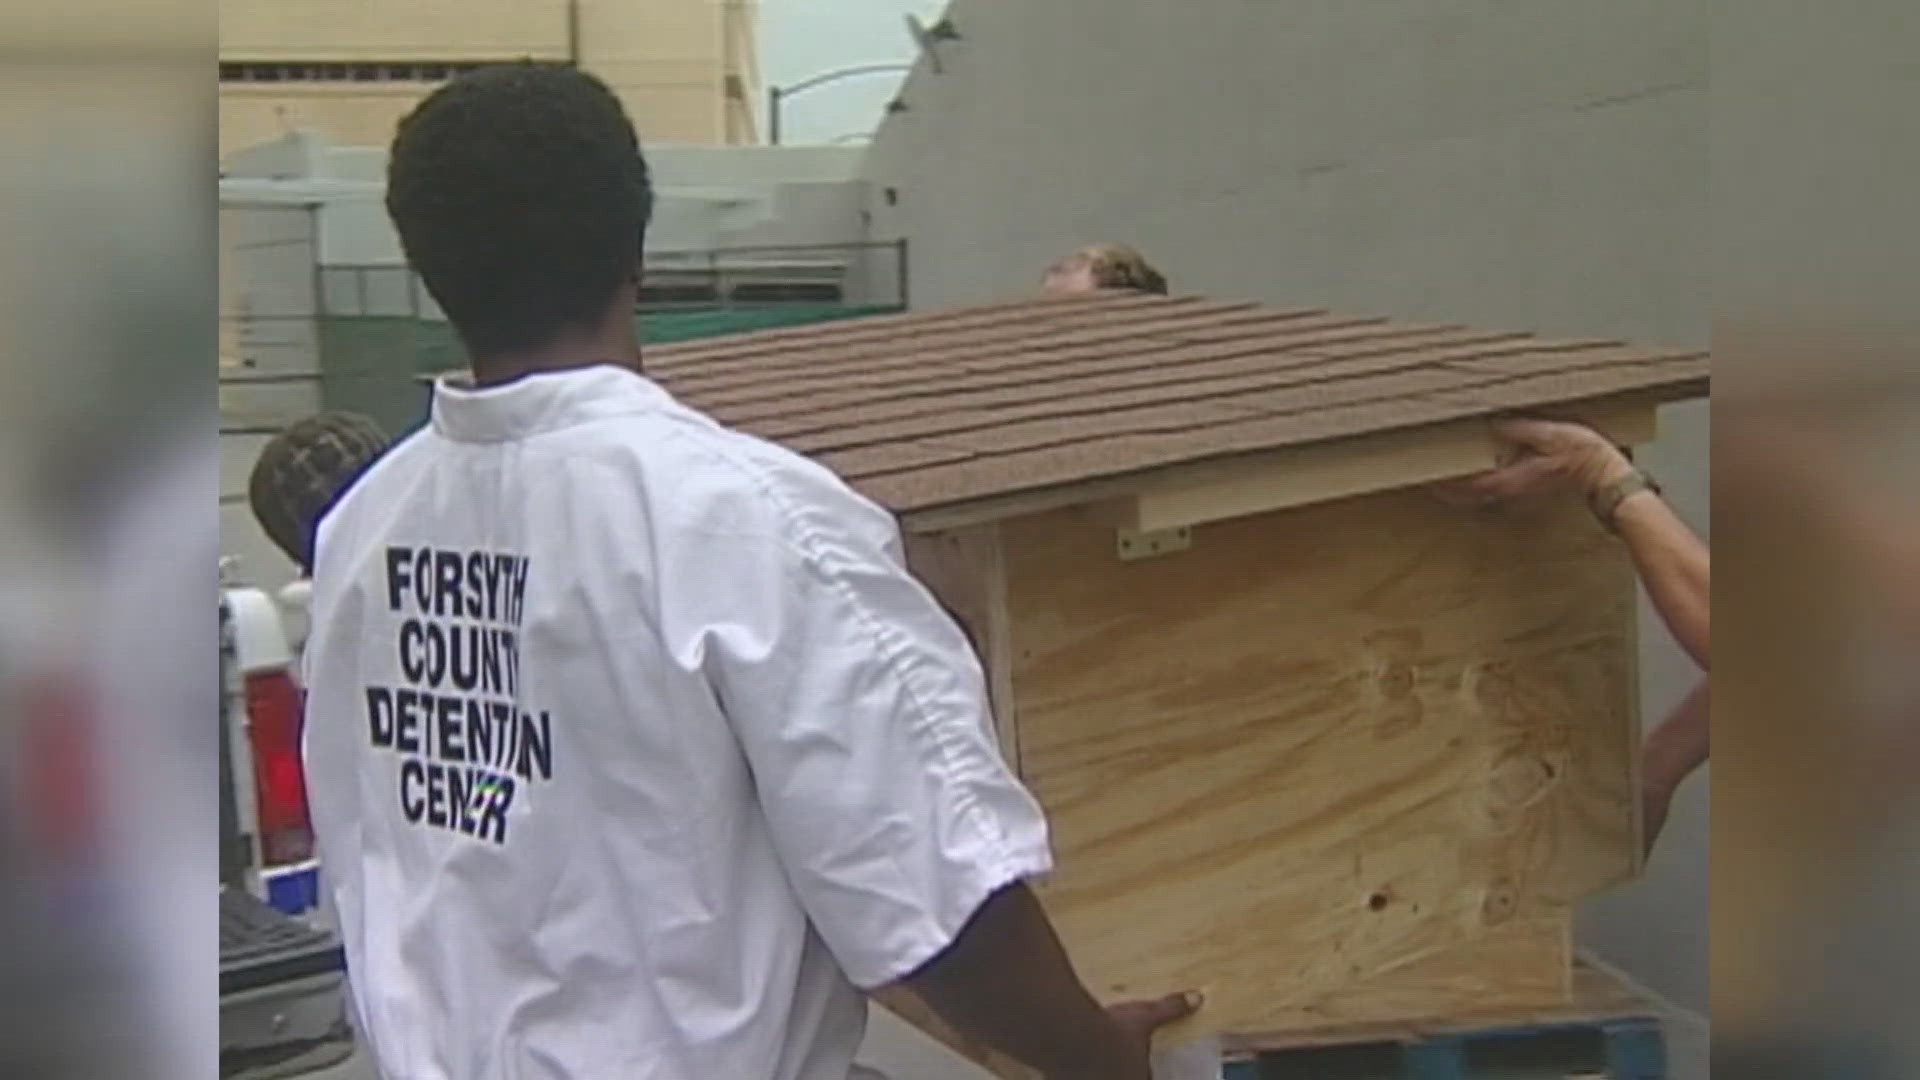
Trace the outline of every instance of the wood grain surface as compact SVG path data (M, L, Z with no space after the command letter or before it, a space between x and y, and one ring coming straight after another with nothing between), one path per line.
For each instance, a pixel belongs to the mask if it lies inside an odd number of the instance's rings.
M1228 1057L1243 1057L1262 1052L1321 1046L1411 1041L1438 1034L1659 1017L1661 1009L1648 993L1617 970L1591 958L1581 956L1570 969L1567 992L1557 1000L1535 1004L1474 1006L1387 1022L1330 1023L1320 1026L1234 1034L1223 1038L1223 1048Z
M998 524L988 523L934 533L904 535L906 562L911 572L932 592L967 635L986 673L997 738L1003 758L1018 772L1019 748L1016 720L1017 706L1011 685L1011 643L1007 617L1005 572Z
M1517 921L1560 916L1571 901L1630 875L1638 865L1634 791L1633 578L1621 551L1571 499L1467 513L1410 489L1199 526L1188 551L1124 564L1114 556L1111 529L1073 509L1001 524L1022 774L1049 812L1059 868L1040 893L1089 986L1108 999L1200 988L1209 1001L1188 1032L1273 1030L1327 1001L1353 1020L1445 1011L1461 996L1453 982L1420 975L1417 962L1478 941ZM1538 985L1532 959L1486 978ZM1513 953L1488 945L1489 965Z

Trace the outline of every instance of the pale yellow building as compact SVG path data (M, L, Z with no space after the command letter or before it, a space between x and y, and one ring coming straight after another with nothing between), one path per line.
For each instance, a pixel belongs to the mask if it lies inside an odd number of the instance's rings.
M646 142L736 145L759 141L756 107L761 98L756 36L757 0L220 0L220 154L278 138L293 130L316 130L334 145L385 145L398 119L440 81L472 66L524 58L575 62L604 79L619 93Z

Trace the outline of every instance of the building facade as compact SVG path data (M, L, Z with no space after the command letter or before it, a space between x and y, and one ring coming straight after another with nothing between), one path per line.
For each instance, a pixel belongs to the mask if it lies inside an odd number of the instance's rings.
M230 153L219 188L221 493L223 554L237 557L242 578L271 589L283 585L295 571L253 522L245 498L247 475L262 446L287 423L326 407L364 413L397 435L422 419L426 392L420 376L462 365L464 357L434 301L407 265L384 205L385 147L331 145L308 131ZM654 220L648 232L639 324L649 345L727 332L852 317L906 304L905 247L885 240L864 241L865 186L856 178L862 151L853 147L653 146L647 149L655 190Z
M470 67L525 58L576 63L604 79L619 95L648 143L739 145L759 141L756 103L760 100L756 0L462 0L221 0L219 142L221 156L301 130L316 131L336 145L385 146L398 119L436 85Z

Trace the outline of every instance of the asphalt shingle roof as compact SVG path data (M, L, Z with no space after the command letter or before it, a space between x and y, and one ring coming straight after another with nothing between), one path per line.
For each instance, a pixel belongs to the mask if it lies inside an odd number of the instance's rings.
M1177 297L1108 294L884 316L696 341L648 350L647 371L684 401L725 423L814 456L885 507L903 514L1249 452L1516 410L1537 409L1632 392L1662 401L1706 393L1710 362L1703 352L1636 348L1611 340L1546 341L1528 334Z

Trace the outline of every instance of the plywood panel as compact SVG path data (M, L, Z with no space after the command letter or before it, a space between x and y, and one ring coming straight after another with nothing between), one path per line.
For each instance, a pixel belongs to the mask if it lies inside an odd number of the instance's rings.
M1187 552L1122 564L1114 555L1112 528L1075 509L1002 523L1022 770L1052 821L1058 869L1041 894L1088 985L1107 999L1200 988L1209 1000L1195 1027L1225 1032L1275 1029L1304 1009L1516 922L1544 915L1631 873L1636 865L1633 768L1636 720L1631 681L1632 572L1614 543L1573 500L1467 514L1418 491L1397 491L1201 526ZM1443 985L1395 1002L1390 1011L1450 993Z
M1450 945L1369 978L1281 1011L1274 1030L1267 1033L1237 1033L1239 1037L1274 1045L1309 1045L1352 1038L1356 1028L1368 1027L1368 1041L1387 1039L1386 1031L1405 1031L1409 1021L1380 1018L1433 1018L1435 1002L1446 1002L1449 1015L1512 1013L1566 1006L1572 990L1573 968L1570 962L1571 910L1562 908L1514 920L1463 943Z
M1222 1040L1224 1052L1233 1057L1288 1048L1409 1040L1441 1031L1624 1017L1647 1011L1650 1007L1616 973L1588 962L1569 964L1567 951L1571 932L1571 910L1563 909L1508 923L1467 944L1447 948L1381 975L1284 1011L1273 1029L1230 1033ZM907 987L896 983L873 994L876 1001L1000 1080L1040 1080L1039 1073L948 1026ZM1436 1001L1448 1002L1448 1012L1432 1012Z
M1416 1014L1405 1020L1384 1023L1358 1022L1229 1035L1221 1041L1227 1057L1237 1058L1268 1051L1331 1045L1407 1041L1444 1033L1656 1017L1661 1012L1651 995L1613 968L1586 956L1572 966L1569 992L1554 1003L1475 1006L1444 1013Z
M904 538L907 567L933 593L969 637L986 673L997 738L1003 758L1018 772L1019 750L1015 702L1012 690L1010 642L1005 601L1005 573L998 525L989 523L939 533L911 534Z
M1159 531L1473 474L1499 465L1498 448L1486 421L1473 419L1302 446L1228 462L1144 487L1135 500L1135 526L1142 531ZM1595 428L1618 445L1631 446L1652 442L1656 429L1655 405L1627 403L1571 410L1573 417Z
M1482 420L1497 411L1455 392L1432 392L1403 399L1321 408L1285 416L1264 416L1177 435L1119 435L1009 454L995 459L941 459L899 470L856 463L848 477L865 491L900 512L905 530L923 532L1039 514L1097 501L1126 501L1131 522L1175 524L1169 516L1150 510L1144 515L1132 505L1141 496L1161 497L1184 492L1180 498L1233 504L1187 520L1195 523L1424 482L1437 476L1427 450L1413 445L1403 457L1387 455L1357 477L1365 483L1305 483L1289 474L1297 468L1312 473L1355 449L1369 455L1375 438L1420 440L1420 430ZM1653 437L1651 408L1685 394L1655 390L1608 394L1529 409L1529 413L1588 422L1627 445L1646 442ZM917 502L916 491L943 478L958 482L996 470L1019 477L1023 487L997 495ZM1177 461L1172 447L1197 441L1211 446L1210 454ZM1449 466L1479 469L1479 449L1489 449L1476 438L1475 458ZM1277 487L1282 497L1264 502L1263 490ZM1329 454L1335 441L1346 445Z

